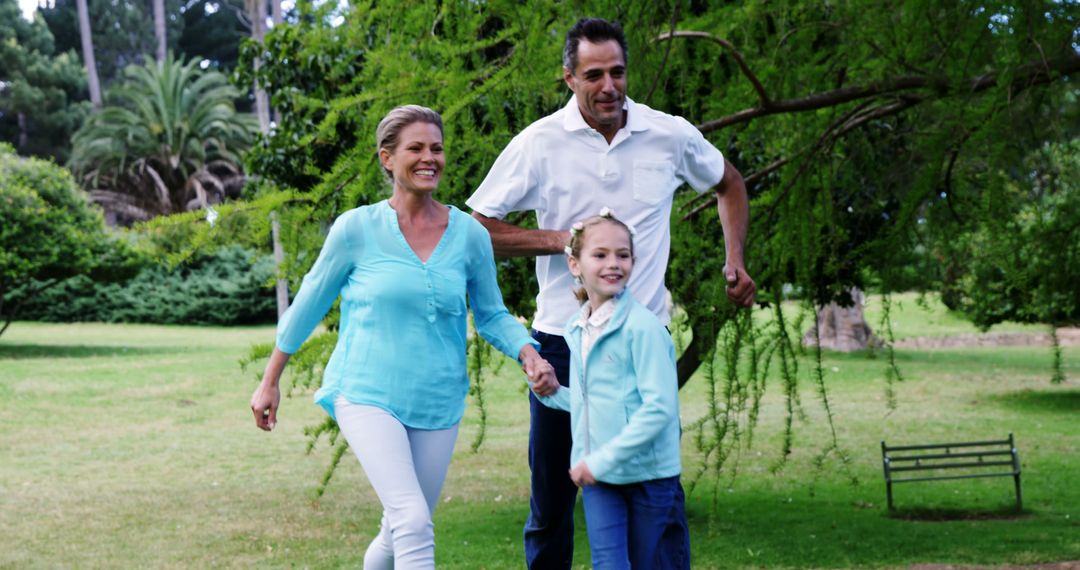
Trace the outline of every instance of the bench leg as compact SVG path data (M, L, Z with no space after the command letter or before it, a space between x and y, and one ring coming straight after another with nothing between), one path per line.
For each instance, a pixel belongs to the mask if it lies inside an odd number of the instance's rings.
M888 508L890 511L894 510L893 499L892 481L886 481L887 493L887 500Z
M1020 512L1023 510L1022 503L1022 496L1021 487L1020 474L1015 474L1014 479L1016 498L1017 511Z

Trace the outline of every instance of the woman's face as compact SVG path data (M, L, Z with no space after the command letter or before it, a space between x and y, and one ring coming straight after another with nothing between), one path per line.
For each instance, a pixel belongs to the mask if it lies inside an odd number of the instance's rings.
M437 188L445 163L442 133L437 125L424 122L413 122L400 130L397 147L392 151L384 148L380 150L380 159L384 167L391 171L395 187L414 192L432 192Z

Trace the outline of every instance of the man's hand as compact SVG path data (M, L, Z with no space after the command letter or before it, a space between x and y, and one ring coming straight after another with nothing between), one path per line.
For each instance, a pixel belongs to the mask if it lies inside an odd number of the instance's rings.
M727 283L726 292L730 300L737 305L743 307L751 307L754 302L756 291L756 285L752 278L746 272L744 268L730 265L725 265L723 270Z
M582 461L569 470L569 474L572 481L579 487L583 487L589 485L595 485L597 481L589 469L586 463Z
M744 266L744 248L749 222L749 202L744 179L735 166L725 159L725 168L723 178L715 188L719 218L723 229L726 262L723 271L727 284L726 293L733 303L742 307L749 307L753 305L756 288L754 281L747 273Z

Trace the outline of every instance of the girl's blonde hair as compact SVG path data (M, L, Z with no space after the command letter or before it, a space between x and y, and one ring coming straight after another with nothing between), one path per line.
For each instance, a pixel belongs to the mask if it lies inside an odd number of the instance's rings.
M575 223L570 231L571 236L568 244L565 249L565 254L576 259L580 259L581 252L587 230L602 223L610 223L619 227L626 231L630 244L630 251L632 258L634 254L634 231L629 225L615 217L610 210L604 208L600 214ZM588 299L588 294L584 287L574 289L575 298L583 305Z
M377 144L376 149L377 153L384 148L390 152L394 152L399 142L399 134L406 127L416 122L428 123L437 126L441 135L443 131L443 123L439 113L429 108L418 105L404 105L392 109L380 122L376 131ZM393 176L390 170L382 167L384 173L389 181L393 182Z

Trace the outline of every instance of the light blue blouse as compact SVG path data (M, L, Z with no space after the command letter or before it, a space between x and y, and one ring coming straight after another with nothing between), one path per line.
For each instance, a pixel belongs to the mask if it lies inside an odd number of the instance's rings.
M401 233L396 213L386 200L343 213L331 228L318 259L304 278L299 292L277 327L277 349L290 354L298 350L340 295L342 300L338 342L325 369L321 386L313 399L334 418L334 401L340 394L353 403L377 406L386 410L408 427L419 429L444 429L455 425L462 417L469 384L466 365L467 293L477 331L498 350L516 359L523 345L534 342L524 327L505 308L498 285L491 240L485 228L468 215L450 205L448 227L426 263L418 258Z

